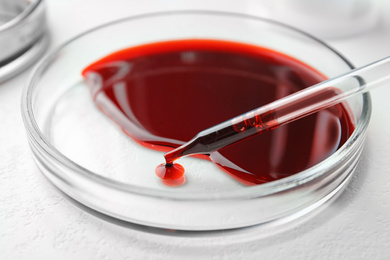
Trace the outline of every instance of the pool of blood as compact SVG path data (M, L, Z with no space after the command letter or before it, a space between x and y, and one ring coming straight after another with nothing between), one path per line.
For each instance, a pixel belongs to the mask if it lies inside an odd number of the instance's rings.
M121 127L124 132L140 144L152 149L168 151L188 141L200 131L258 107L324 80L325 76L304 63L286 55L266 48L241 43L206 39L188 39L153 43L129 48L111 54L86 67L82 73L85 78L94 101L102 111ZM286 177L306 169L324 160L338 149L353 132L354 127L347 108L342 103L294 122L226 147L201 157L211 160L227 173L240 182L249 185L260 184Z

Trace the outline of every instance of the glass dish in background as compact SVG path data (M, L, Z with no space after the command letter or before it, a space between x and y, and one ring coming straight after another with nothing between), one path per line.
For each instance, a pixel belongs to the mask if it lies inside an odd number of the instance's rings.
M317 37L327 39L350 37L366 32L375 27L379 20L380 16L379 4L378 1L366 0L318 0L314 1L310 0L279 0L275 1L248 1L247 12L256 15L261 15L270 19L282 22L308 32Z
M46 34L46 30L45 9L43 0L34 0L30 1L22 0L0 0L0 83L19 73L37 60L44 51L48 43L48 38Z
M358 162L362 150L371 111L371 101L368 94L350 98L348 102L356 128L352 135L342 147L327 159L307 170L280 180L256 186L248 187L235 182L211 162L190 158L180 159L187 170L187 183L180 187L165 187L154 174L154 168L163 161L163 154L140 146L128 137L96 108L81 73L87 65L115 51L132 46L153 42L180 39L205 38L242 42L266 47L299 59L328 77L333 77L350 70L352 66L345 58L324 43L303 32L282 24L250 16L228 13L197 11L179 11L136 16L110 23L91 30L69 41L46 57L35 70L22 96L22 113L29 141L36 163L45 176L66 194L92 209L121 220L154 227L181 230L219 230L237 228L267 223L282 219L292 219L318 207L340 192L350 179Z

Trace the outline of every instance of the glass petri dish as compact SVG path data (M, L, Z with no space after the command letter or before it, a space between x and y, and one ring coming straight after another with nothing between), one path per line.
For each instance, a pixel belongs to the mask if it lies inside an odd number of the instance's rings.
M1 0L0 5L0 83L16 75L28 67L39 58L45 50L49 41L46 30L45 7L43 0L34 0L30 1L20 0Z
M306 170L286 178L260 185L248 187L234 181L210 162L191 158L184 158L180 160L187 170L187 183L179 187L166 187L154 174L154 168L163 161L162 153L143 148L129 138L114 124L97 109L93 102L81 72L89 64L111 53L127 47L168 40L199 38L225 40L253 44L272 49L300 60L328 77L333 77L353 68L351 64L336 51L319 40L303 32L279 23L240 14L202 11L175 11L136 16L109 23L86 32L68 41L43 59L34 72L22 96L22 114L30 146L37 165L44 175L57 187L72 198L84 205L109 216L128 222L159 228L194 231L227 230L293 219L313 210L341 192L351 178L360 157L371 112L371 101L368 93L347 100L355 130L346 143L327 159Z

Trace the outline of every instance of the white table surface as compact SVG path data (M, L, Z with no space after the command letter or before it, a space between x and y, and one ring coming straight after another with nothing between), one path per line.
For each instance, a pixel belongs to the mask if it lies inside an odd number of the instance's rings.
M265 234L255 228L246 229L233 233L216 233L193 236L189 234L162 233L116 224L102 219L85 211L64 197L37 169L30 154L20 113L20 95L31 71L27 71L0 85L0 259L191 259L201 257L205 259L390 259L390 87L372 91L373 111L364 151L353 180L339 198L319 211L278 232ZM100 0L47 0L47 15L52 42L50 48L57 46L71 37L92 27L114 19L130 15L162 10L183 9L206 9L256 13L251 1L184 1L174 0L166 1L148 0L144 1ZM390 54L390 1L378 1L382 17L378 25L369 31L352 37L326 40L343 54L355 65L360 66Z

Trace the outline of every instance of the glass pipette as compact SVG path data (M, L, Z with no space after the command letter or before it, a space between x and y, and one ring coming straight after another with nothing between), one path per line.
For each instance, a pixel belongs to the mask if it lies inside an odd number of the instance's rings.
M171 165L176 159L185 156L197 154L207 154L227 146L278 127L332 106L354 95L365 93L377 86L390 85L390 56L359 68L358 68L339 76L319 83L255 109L209 128L200 132L192 139L188 142L164 155L167 166Z

